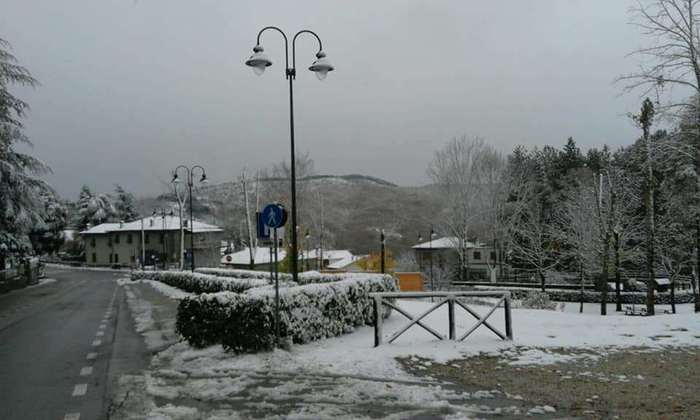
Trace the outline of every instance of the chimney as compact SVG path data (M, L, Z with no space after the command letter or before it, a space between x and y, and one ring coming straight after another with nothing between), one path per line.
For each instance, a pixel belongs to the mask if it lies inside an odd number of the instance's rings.
M149 221L149 226L152 227L154 226L154 222L153 218L150 218Z
M120 220L119 225L120 228L123 228L124 222L123 220Z

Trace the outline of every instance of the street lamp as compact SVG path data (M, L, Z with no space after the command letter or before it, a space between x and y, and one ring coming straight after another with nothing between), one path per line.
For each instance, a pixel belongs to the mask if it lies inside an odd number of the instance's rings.
M306 249L305 254L306 252L305 264L306 270L309 270L310 269L309 264L309 247L308 243L310 236L310 234L308 230L306 230L305 235L305 247Z
M434 252L432 248L432 243L433 239L436 235L432 226L431 226L429 242L430 254L430 270L429 268L430 277L431 291L435 291L433 276L433 264Z
M194 179L195 170L201 170L200 184L205 184L208 182L204 168L199 165L195 165L190 168L184 165L178 165L173 172L172 183L179 183L180 181L178 171L182 169L185 171L185 178L188 186L189 202L189 214L190 236L191 267L191 271L194 272L195 268L194 237L193 214L193 198L192 191L194 183L193 179Z
M165 208L155 208L152 213L152 217L160 216L162 219L162 229L161 233L162 247L162 252L163 260L162 258L163 269L165 269L165 264L167 260L166 241L166 237L165 233L166 227L166 216L174 216L172 209L168 212Z
M385 236L384 229L380 229L380 240L381 244L380 257L381 258L380 265L380 269L382 274L386 273L385 272L385 247L386 241Z
M264 53L264 49L261 45L260 40L262 33L269 29L279 32L284 39L285 51L285 76L289 83L290 121L291 181L291 214L292 224L291 228L292 240L291 258L293 281L298 281L298 249L296 228L297 222L296 189L295 154L294 121L293 82L296 76L296 54L295 43L298 36L305 33L312 35L318 41L319 49L316 55L316 59L308 69L315 73L319 80L324 80L328 72L334 70L323 51L321 39L313 32L309 30L302 30L296 33L292 39L292 66L289 65L289 43L287 35L279 28L274 26L269 26L264 28L258 33L256 45L253 49L253 55L244 63L252 68L255 74L262 75L267 67L272 65L270 58Z

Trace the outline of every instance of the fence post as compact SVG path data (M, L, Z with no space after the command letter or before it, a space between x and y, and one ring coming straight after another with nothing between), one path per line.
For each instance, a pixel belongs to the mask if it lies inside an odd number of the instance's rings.
M453 294L448 297L448 307L449 329L449 340L456 340L455 325L455 311L454 313L455 305L455 298Z
M505 320L506 335L509 340L513 339L512 325L511 310L511 297L510 292L507 292L504 302Z
M382 339L383 333L382 328L383 324L382 303L382 296L375 296L374 299L375 328L374 346L377 347L382 344Z

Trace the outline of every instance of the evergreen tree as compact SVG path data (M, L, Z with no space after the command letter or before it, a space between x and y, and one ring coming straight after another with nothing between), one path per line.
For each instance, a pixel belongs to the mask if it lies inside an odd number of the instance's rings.
M114 219L116 212L110 196L102 193L94 194L85 184L81 190L78 203L79 221L79 229L86 229L88 225L97 225Z
M134 196L130 193L125 191L121 185L115 184L116 201L114 205L116 213L116 218L121 221L130 221L140 217L135 209Z
M18 144L31 145L30 141L23 132L23 120L29 108L28 104L14 96L8 89L10 85L34 86L38 83L31 75L27 69L17 64L17 60L9 51L10 46L7 41L0 39L0 242L10 247L26 247L30 245L28 234L32 227L43 222L44 208L41 203L40 193L51 190L49 186L37 177L49 170L47 166L32 156L15 150Z

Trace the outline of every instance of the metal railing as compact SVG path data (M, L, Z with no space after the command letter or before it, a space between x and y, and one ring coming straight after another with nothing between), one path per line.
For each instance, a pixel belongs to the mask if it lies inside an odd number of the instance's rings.
M425 317L444 305L448 305L448 322L449 340L463 341L482 325L486 327L503 340L513 340L511 309L511 293L507 291L487 291L479 292L472 291L468 292L387 292L371 293L370 297L374 298L374 313L375 317L374 346L377 347L383 343L383 307L387 306L409 319L409 323L403 326L387 340L390 344L414 325L418 325L440 340L446 340L445 336L436 331L422 321ZM440 300L418 316L414 317L391 300L396 299L418 299L420 298L439 298ZM458 338L456 333L455 314L455 305L462 307L467 313L477 319L477 323ZM498 300L485 315L480 315L465 302L459 300L459 298L497 298ZM486 321L501 305L503 304L505 315L505 334Z

